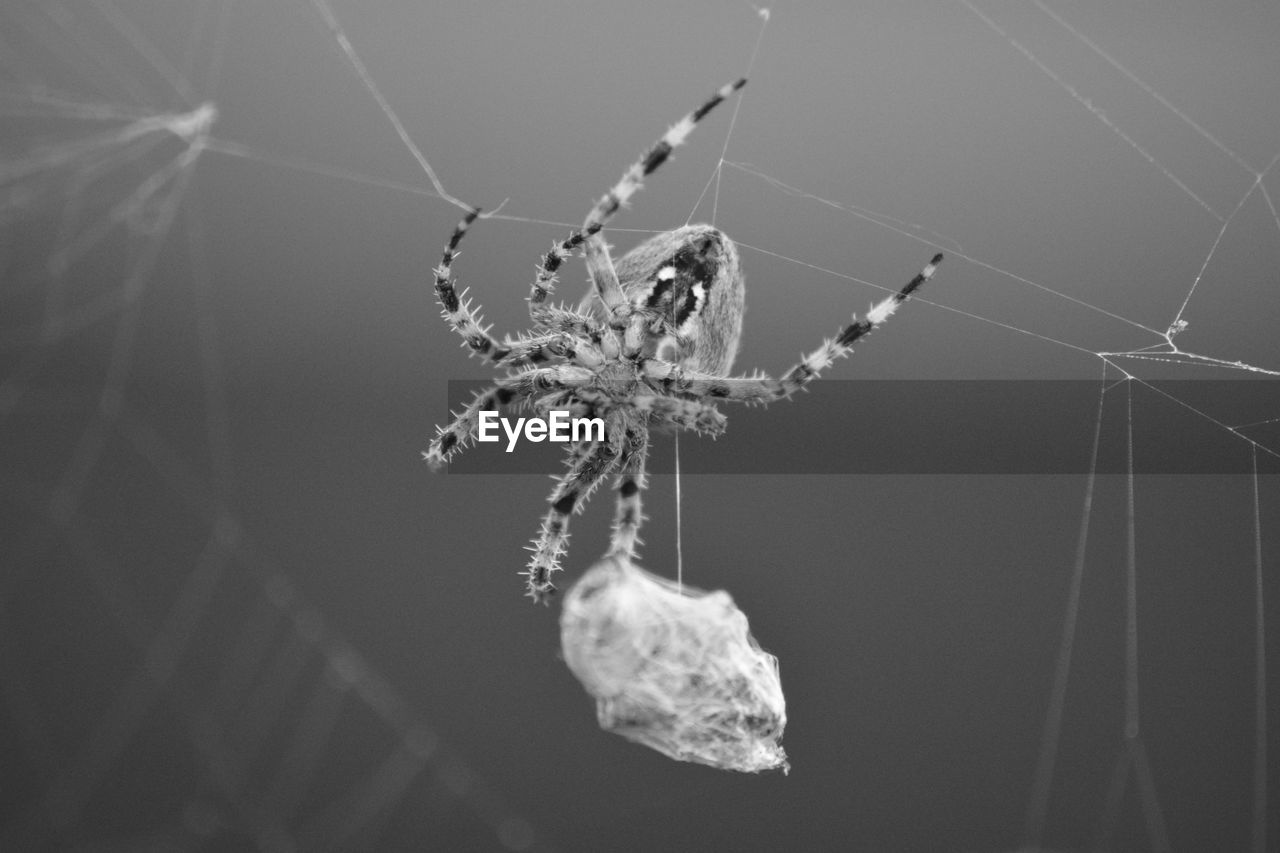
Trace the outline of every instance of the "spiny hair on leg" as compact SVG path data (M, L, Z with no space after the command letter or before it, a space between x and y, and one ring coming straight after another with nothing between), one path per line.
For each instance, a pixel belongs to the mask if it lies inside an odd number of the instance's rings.
M543 305L555 286L559 269L563 262L589 238L597 234L643 185L643 180L668 159L673 149L684 142L701 119L726 98L746 84L745 77L722 87L710 98L675 124L638 160L629 167L617 183L598 201L585 218L582 226L564 239L555 243L544 256L536 275L529 298L531 312L536 314L539 306Z

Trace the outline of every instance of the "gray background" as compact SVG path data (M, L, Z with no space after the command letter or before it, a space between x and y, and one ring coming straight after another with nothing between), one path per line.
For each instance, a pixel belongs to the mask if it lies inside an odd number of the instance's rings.
M741 777L672 761L598 731L588 699L557 657L557 614L522 600L518 571L550 485L545 475L431 475L417 457L446 411L447 380L485 377L436 317L429 272L460 212L438 198L309 3L11 2L0 12L3 300L0 304L0 684L0 847L7 849L715 849L1013 850L1020 846L1062 627L1085 487L1084 476L705 475L683 479L684 563L688 583L730 590L783 668L791 776ZM1097 353L1151 346L1176 315L1223 224L1280 147L1280 15L1272 3L1054 3L1051 7L1154 90L1146 91L1032 4L979 2L1001 34L960 2L779 4L740 100L719 108L608 232L618 249L689 218L741 105L725 157L818 198L800 196L734 166L723 171L714 221L742 244L750 296L740 368L780 371L846 318L910 276L938 248L950 255L928 291L831 373L842 379L1090 379L1103 373ZM502 334L527 325L523 301L537 258L669 123L747 67L761 22L746 3L537 3L334 3L334 10L370 73L452 194L512 216L476 224L456 268ZM1248 849L1253 785L1254 480L1240 476L1143 476L1135 480L1142 734L1171 848ZM1125 479L1098 480L1076 648L1044 842L1050 849L1157 848L1130 775L1109 834L1106 801L1123 734ZM1235 213L1185 312L1184 349L1278 369L1280 225L1257 191ZM54 148L127 123L58 118L52 96L161 114L216 102L215 147L198 158L169 224L162 202L132 212L61 271L68 246L182 149L171 135L96 183L77 183L88 154L54 165ZM1135 419L1249 457L1246 441L1140 384L1132 389ZM645 565L674 574L674 481L664 474L648 490ZM604 495L575 523L567 579L603 551L611 509ZM1045 447L1089 446L1095 411L1087 404L1044 435ZM1275 576L1277 484L1258 479L1264 567ZM1145 380L1241 377L1241 372L1123 360ZM1109 389L1103 452L1123 452L1126 385ZM1229 426L1280 417L1226 400L1205 414ZM801 398L772 441L805 443ZM560 292L576 300L584 274L568 263ZM885 227L849 211L852 205L913 224ZM1275 422L1244 433L1280 451ZM768 422L774 411L735 410L734 421Z

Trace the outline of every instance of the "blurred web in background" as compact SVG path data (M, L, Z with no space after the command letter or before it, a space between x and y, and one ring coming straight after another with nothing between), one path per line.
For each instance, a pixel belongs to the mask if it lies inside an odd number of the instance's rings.
M192 3L181 44L156 44L136 26L136 14L105 0L86 4L29 3L0 12L1 113L0 220L5 230L0 423L11 443L6 453L4 579L0 589L0 678L10 738L3 787L3 849L197 849L211 842L270 850L373 849L405 809L437 833L456 823L515 851L533 844L533 831L471 769L295 588L285 571L259 550L230 502L234 477L217 321L208 304L212 281L198 200L188 190L209 142L233 2ZM196 454L153 425L135 402L139 328L158 289L178 291L188 301L192 351L203 398ZM119 669L100 684L68 663L64 696L39 695L25 653L60 628L82 641L108 643ZM114 525L83 510L102 486L126 483L160 497L153 515ZM149 536L155 527L185 530L194 549L147 566L124 561L116 537ZM84 356L101 371L94 387L67 387L66 360ZM89 729L70 732L63 704L91 707ZM65 552L75 576L49 577L56 553ZM181 279L156 273L163 257L180 259ZM185 769L179 784L168 784L166 760ZM185 753L156 759L176 743ZM340 773L340 786L321 784Z

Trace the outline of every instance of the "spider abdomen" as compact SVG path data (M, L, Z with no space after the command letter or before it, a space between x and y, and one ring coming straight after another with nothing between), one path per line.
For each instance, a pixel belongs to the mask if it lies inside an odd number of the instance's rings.
M620 285L633 307L650 315L647 338L641 352L645 357L669 360L701 372L723 375L729 372L739 347L745 299L745 286L737 247L722 231L708 224L695 224L665 232L646 240L614 263ZM607 322L608 314L594 287L582 301L580 311Z

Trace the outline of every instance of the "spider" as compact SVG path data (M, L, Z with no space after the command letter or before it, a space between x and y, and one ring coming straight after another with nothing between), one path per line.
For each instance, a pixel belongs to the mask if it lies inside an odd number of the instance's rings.
M581 225L542 256L528 300L533 331L500 341L491 336L478 311L456 287L452 270L460 241L482 212L475 207L456 225L435 271L435 292L448 324L474 353L508 371L492 386L478 393L437 435L422 456L436 469L475 439L480 412L516 405L545 415L555 409L604 420L604 440L581 441L568 447L567 472L557 477L526 571L527 593L535 602L545 602L556 591L552 579L566 551L570 520L606 478L613 477L618 500L607 556L634 558L643 517L640 494L645 487L649 433L652 428L684 429L715 436L724 431L727 419L714 405L720 400L764 404L793 395L875 329L932 276L943 255L938 254L902 288L853 321L777 379L758 372L734 378L728 375L739 345L745 297L744 280L737 247L723 232L708 224L687 225L650 238L614 262L600 232L604 227L713 108L746 84L744 78L727 85L669 129L592 208ZM564 260L581 249L592 287L576 309L548 304Z

